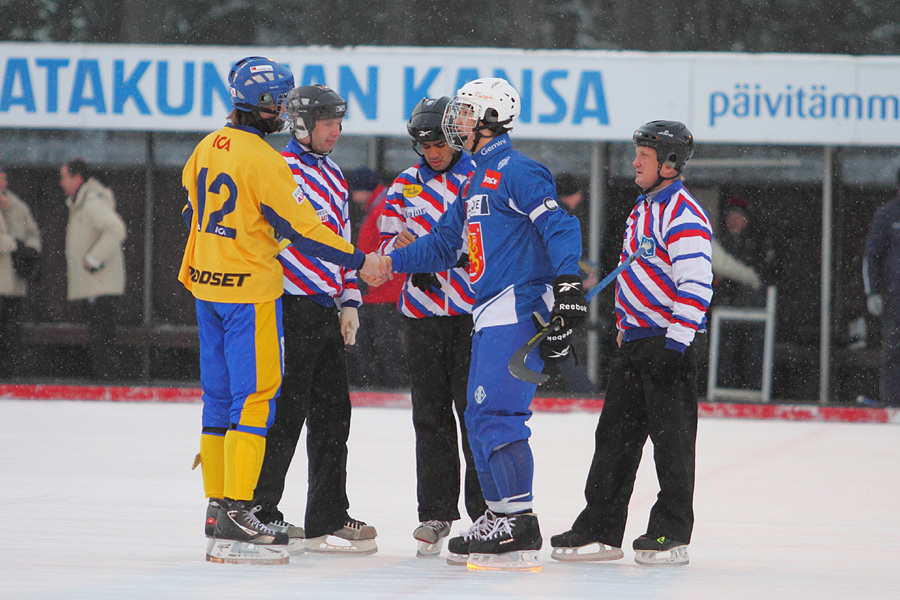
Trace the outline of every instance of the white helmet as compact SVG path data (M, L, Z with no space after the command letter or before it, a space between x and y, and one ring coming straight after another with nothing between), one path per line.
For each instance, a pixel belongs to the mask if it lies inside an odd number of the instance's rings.
M482 127L486 127L498 135L513 129L514 122L520 113L520 101L518 93L504 78L480 78L467 83L459 89L445 110L442 123L442 127L450 145L456 149L462 149L470 135Z

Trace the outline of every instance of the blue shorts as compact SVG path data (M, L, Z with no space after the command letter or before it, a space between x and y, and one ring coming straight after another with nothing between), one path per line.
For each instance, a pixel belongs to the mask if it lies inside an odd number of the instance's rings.
M467 392L467 406L465 414L470 444L478 471L489 471L488 460L493 450L499 446L530 438L531 431L526 422L531 416L530 406L537 388L535 384L522 381L511 375L508 368L508 362L517 349L527 342L536 332L535 325L530 321L508 325L487 327L475 332L473 336L471 362ZM544 365L536 349L526 358L526 364L530 369L540 372Z
M280 299L254 304L224 303L195 300L199 331L202 399L204 404L202 422L204 428L229 428L264 436L275 419L275 399L279 396L283 372L283 349L282 304Z

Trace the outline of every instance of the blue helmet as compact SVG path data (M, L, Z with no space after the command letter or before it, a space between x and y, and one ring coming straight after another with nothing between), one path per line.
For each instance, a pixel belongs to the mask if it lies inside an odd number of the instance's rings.
M232 68L228 78L233 107L244 112L254 112L260 109L266 109L275 112L294 86L294 79L290 69L268 58L256 56L242 58Z

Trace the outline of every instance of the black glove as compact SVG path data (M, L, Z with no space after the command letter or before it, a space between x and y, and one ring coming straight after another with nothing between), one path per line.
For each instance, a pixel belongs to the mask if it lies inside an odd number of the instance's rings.
M434 273L414 273L411 277L411 284L420 290L425 293L437 293L441 287L441 283L436 274Z
M574 353L571 346L571 342L573 334L572 328L563 326L559 330L548 336L540 343L539 350L539 354L544 363L562 362L566 360L569 356ZM540 331L546 325L541 321L533 317L536 326Z
M571 330L580 325L587 315L588 308L584 298L583 283L577 275L560 275L553 280L553 289L555 303L551 318L561 317L563 321L563 327Z
M468 253L464 253L460 255L460 256L457 262L454 266L454 268L459 268L468 269L470 262Z

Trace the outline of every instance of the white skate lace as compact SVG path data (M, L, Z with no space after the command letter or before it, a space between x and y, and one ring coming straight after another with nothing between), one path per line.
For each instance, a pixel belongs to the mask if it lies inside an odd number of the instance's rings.
M447 522L439 520L427 520L429 521L422 522L419 526L430 528L436 532L440 532L447 524Z
M483 539L493 539L505 536L512 537L512 526L515 521L515 517L501 517L494 520L491 529L483 535Z
M492 512L488 510L474 522L472 526L461 534L464 540L468 541L484 535L491 531L493 523L496 518Z
M249 509L246 513L245 524L263 533L275 535L275 534L279 533L267 525L262 523L255 515L261 508L260 504Z

